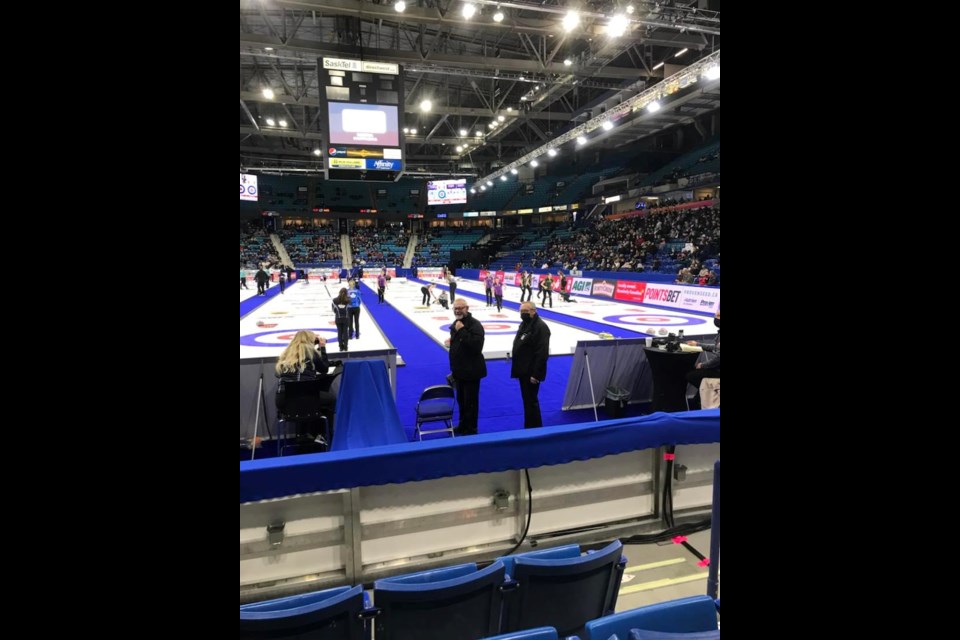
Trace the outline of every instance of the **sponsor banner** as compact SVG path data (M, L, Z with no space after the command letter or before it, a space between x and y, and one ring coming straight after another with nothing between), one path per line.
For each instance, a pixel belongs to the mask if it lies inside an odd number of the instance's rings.
M582 278L576 277L572 279L571 288L570 292L574 294L590 296L592 292L593 278Z
M381 272L380 269L374 268L368 270L365 266L363 280L370 280L374 282L377 281ZM387 268L386 275L392 278L396 278L396 272L395 268Z
M370 158L378 158L387 157L384 152L388 150L361 148L350 148L339 146L332 146L328 148L328 157Z
M401 149L384 148L382 151L382 157L388 159L402 159L402 153Z
M342 70L347 71L361 71L361 61L357 60L340 59L332 58L323 58L323 68L326 69Z
M671 284L661 284L647 283L643 302L662 306L693 311L708 312L715 312L720 306L720 289Z
M371 61L362 61L361 66L364 72L398 75L399 73L399 68L397 64Z
M487 276L491 275L494 280L498 280L505 283L507 277L513 278L513 272L504 272L503 270L493 271L483 269L479 271L479 280L481 283L485 282Z
M594 279L592 290L592 295L595 296L613 297L616 289L616 281L611 281L599 279Z
M441 268L434 268L426 267L424 268L418 268L417 272L418 274L418 278L427 280L434 279L439 279L441 274Z
M366 169L379 170L392 170L399 171L402 167L402 162L399 160L377 159L365 159Z
M643 302L646 285L645 282L619 280L617 283L614 298L618 300L633 302Z
M329 168L344 168L363 169L364 165L364 160L351 158L328 158Z

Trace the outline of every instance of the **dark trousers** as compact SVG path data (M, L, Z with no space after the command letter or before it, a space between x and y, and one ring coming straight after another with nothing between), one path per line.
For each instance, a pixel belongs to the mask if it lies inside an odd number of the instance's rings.
M348 351L349 327L350 322L348 318L337 318L335 322L336 322L338 337L338 343L340 351Z
M700 368L702 369L695 369L687 373L686 376L687 381L695 387L699 388L700 384L704 378L720 378L720 369L717 368L709 369Z
M241 288L246 289L248 289L246 282L246 278L241 278L240 280L240 284Z
M532 287L526 286L521 286L521 302L526 301L530 301L532 297ZM524 300L524 296L526 293L526 300Z
M311 441L317 436L323 436L328 444L332 443L336 401L336 397L333 393L325 391L319 391L321 411L327 419L326 425L321 421L313 421L296 423L296 433L298 437L308 437Z
M354 331L357 336L359 336L359 327L360 307L349 307L348 309L349 317L350 321L353 326L352 331Z
M450 294L450 300L451 302L455 301L456 297L456 292L457 286L454 282L449 284Z
M429 291L424 291L423 294L422 305L427 306L429 306L430 302L430 295Z
M530 383L530 376L523 376L519 378L521 394L524 408L524 428L530 428L541 427L543 426L538 395L541 384Z
M495 295L496 307L497 305L498 312L503 310L502 309L502 305L503 299L502 293L501 295Z
M383 287L378 287L378 303L382 303L384 302L384 298L385 288Z
M279 282L281 293L284 293L285 289L285 281L281 279Z
M475 435L478 431L479 393L480 381L466 381L456 380L456 389L457 401L459 406L460 416L459 424L457 429L458 435Z
M493 302L492 288L487 288L485 289L486 297L486 306L490 306L494 303Z

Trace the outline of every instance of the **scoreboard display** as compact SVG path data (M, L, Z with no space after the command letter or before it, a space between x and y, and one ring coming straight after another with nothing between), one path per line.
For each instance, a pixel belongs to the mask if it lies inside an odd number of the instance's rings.
M327 148L325 160L325 176L329 180L397 181L404 170L403 137L400 125L404 102L403 72L399 64L323 57L319 65L323 89L321 93L321 111Z

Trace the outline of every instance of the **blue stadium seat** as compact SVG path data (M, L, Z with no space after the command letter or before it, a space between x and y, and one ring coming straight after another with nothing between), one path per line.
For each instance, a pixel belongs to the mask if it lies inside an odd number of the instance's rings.
M595 552L580 555L579 547L575 545L521 554L499 559L512 567L509 576L516 589L505 604L503 629L507 631L544 626L554 626L562 637L579 633L587 622L613 612L626 561L622 555L622 544L617 540L606 547Z
M361 615L364 605L362 587L342 587L240 606L240 640L257 640L269 638L284 639L363 640L365 636Z
M581 633L582 640L609 640L615 636L619 640L629 640L631 629L639 629L669 633L692 633L718 630L717 605L707 594L664 602L618 613L588 622L585 629L585 635Z
M376 581L374 585L374 605L379 612L375 618L376 640L449 640L453 638L468 640L482 638L499 633L502 598L505 570L502 562L495 562L486 568L478 571L475 563L471 563L399 576Z

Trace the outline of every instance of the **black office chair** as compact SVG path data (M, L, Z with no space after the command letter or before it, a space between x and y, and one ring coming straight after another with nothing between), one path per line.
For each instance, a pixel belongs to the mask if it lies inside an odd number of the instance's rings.
M416 408L416 420L415 435L422 441L422 435L445 432L449 432L451 437L455 437L454 428L452 423L455 403L455 395L453 387L446 385L435 385L427 388L423 391ZM422 430L422 425L428 422L442 422L446 425L444 429Z
M316 443L329 448L329 444L332 440L331 425L328 417L325 412L329 407L324 406L320 396L320 391L328 391L343 371L338 371L331 375L323 375L315 379L293 380L279 379L276 397L278 416L278 437L281 443L278 448L280 457L287 446L287 423L298 423L323 422L323 428L316 439Z

